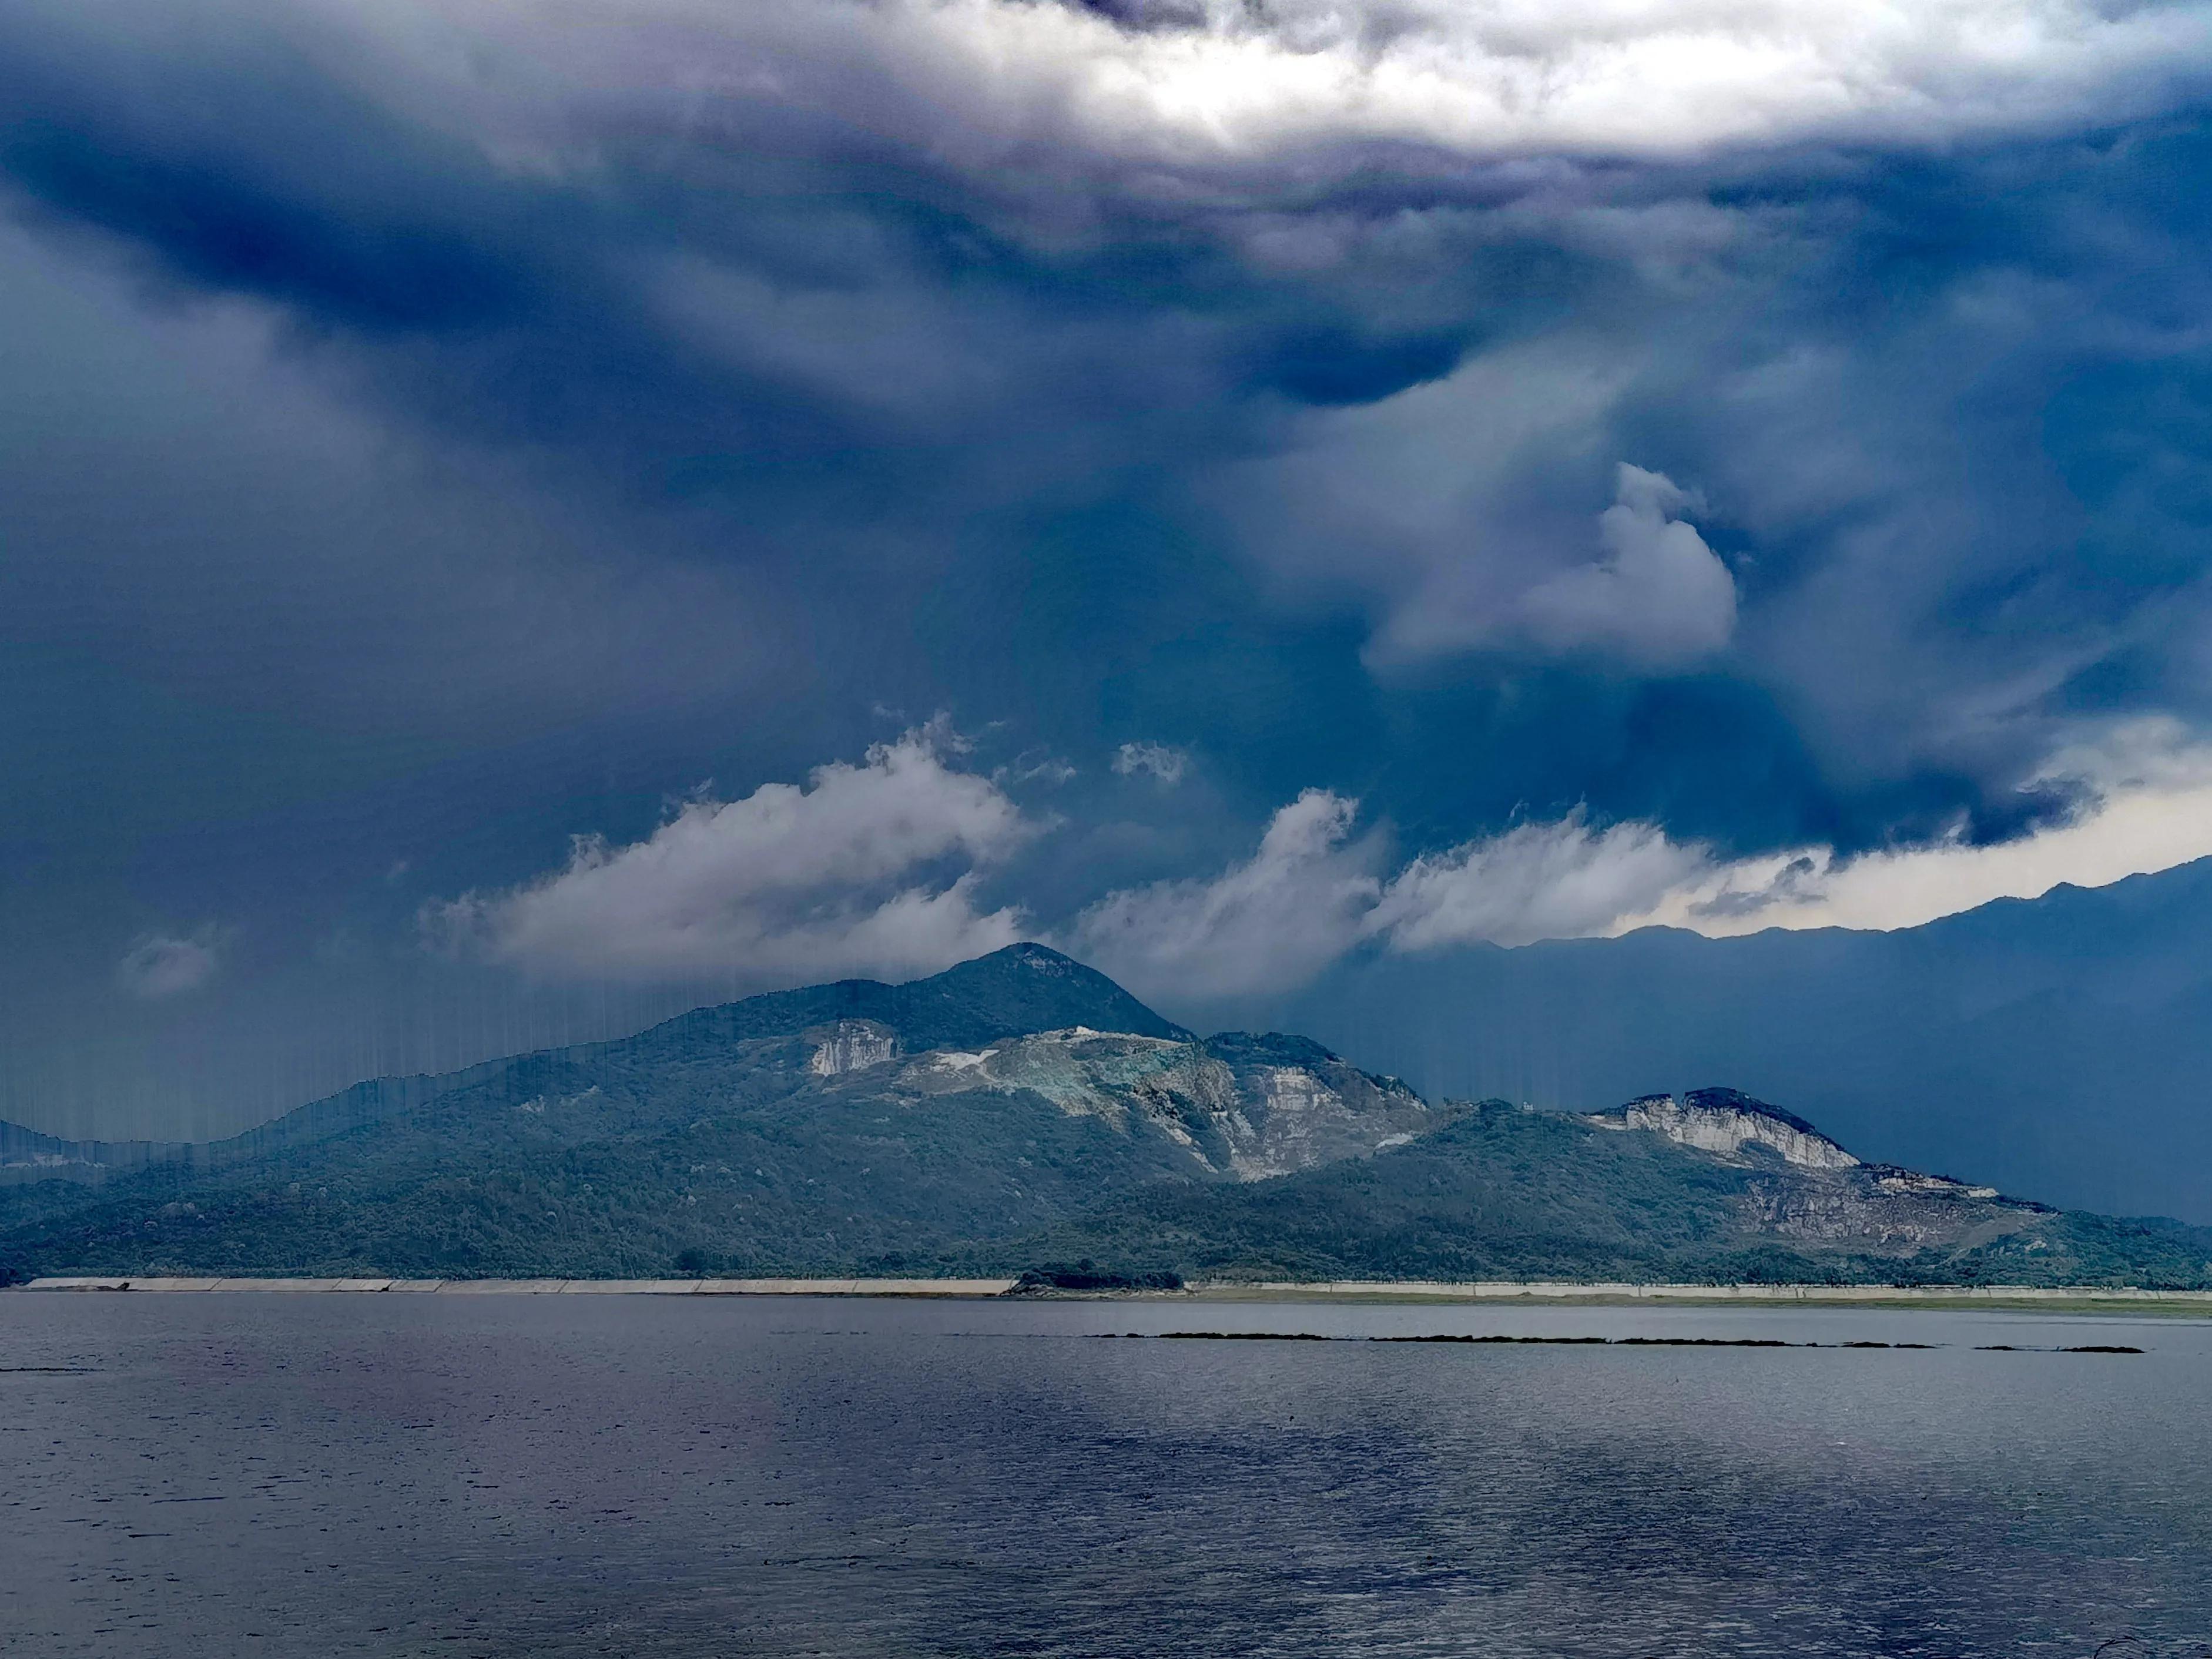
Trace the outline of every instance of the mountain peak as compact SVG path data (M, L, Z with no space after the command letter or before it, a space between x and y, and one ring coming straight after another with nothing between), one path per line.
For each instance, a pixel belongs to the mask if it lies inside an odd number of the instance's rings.
M896 985L858 979L757 996L735 1003L700 1009L622 1042L651 1047L793 1035L811 1026L842 1020L872 1020L895 1033L898 1053L977 1048L1006 1038L1085 1026L1095 1030L1188 1041L1192 1035L1153 1012L1104 975L1041 944L1024 941L967 961L927 977Z
M973 960L989 961L1000 958L1020 962L1037 971L1061 973L1075 970L1091 971L1076 960L1039 943L1024 941L1011 945Z
M1084 1026L1097 1030L1188 1041L1192 1035L1146 1006L1107 975L1050 947L1033 942L1021 942L957 964L937 975L892 989L917 1009L962 1010L964 1016L991 1028L988 1036L1016 1036Z

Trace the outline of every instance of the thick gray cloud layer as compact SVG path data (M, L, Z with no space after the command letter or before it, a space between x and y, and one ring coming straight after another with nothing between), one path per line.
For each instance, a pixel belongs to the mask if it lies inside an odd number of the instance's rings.
M3 409L0 409L0 629L9 646L0 964L26 1013L15 1109L34 1109L61 1048L126 1026L158 1056L180 1008L251 1036L278 977L326 975L333 1008L424 972L417 916L477 894L448 973L703 976L726 989L848 968L912 968L1025 928L1091 944L1167 991L1215 975L1294 975L1362 940L1403 949L1734 915L1905 914L1897 870L1967 895L2057 854L2100 867L2170 854L2212 707L2206 84L2212 7L1984 0L1957 5L1279 3L917 0L803 6L140 3L18 5L0 20ZM937 787L1005 829L978 840L921 813L889 861L771 880L775 804L867 795L801 842L826 857L866 820L904 732L945 708L977 752L935 757ZM126 951L221 941L191 995L132 995Z

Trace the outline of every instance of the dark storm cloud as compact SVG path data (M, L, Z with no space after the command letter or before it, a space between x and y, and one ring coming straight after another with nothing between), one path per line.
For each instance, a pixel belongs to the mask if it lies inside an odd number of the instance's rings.
M1449 373L1471 345L1558 301L1559 255L1539 238L1415 234L1406 249L1375 229L1437 200L1498 193L1491 174L1358 168L1317 186L1237 169L1186 201L1131 179L1075 177L1091 164L1065 144L1025 145L1022 167L977 168L861 120L872 86L810 85L788 103L744 87L694 98L672 87L613 109L546 90L530 116L550 132L501 131L514 88L494 70L416 86L427 66L300 14L210 8L198 28L97 29L64 11L18 16L0 79L14 121L0 159L27 204L54 221L105 231L146 270L188 289L243 295L275 306L309 338L356 348L353 369L416 414L506 439L596 450L638 485L683 496L738 497L814 524L825 467L860 510L1003 502L1041 485L1092 492L1102 471L1263 444L1279 404L1364 404ZM548 152L517 165L500 147Z
M1146 175L1051 128L1014 145L1050 193L963 155L981 118L927 109L924 83L877 113L885 70L860 57L777 65L786 77L591 94L515 67L514 42L392 40L328 14L240 8L155 25L153 13L20 13L6 52L7 171L40 214L100 232L170 283L264 302L397 407L483 442L522 441L557 470L582 451L614 495L703 504L717 556L894 567L895 586L963 556L945 527L957 514L1121 491L1174 518L1189 485L1221 512L1259 572L1370 616L1374 662L1459 660L1607 637L1604 627L1510 623L1517 605L1602 556L1594 526L1622 460L1707 493L1717 540L1736 531L1746 620L1737 672L1793 708L1810 744L1878 793L1914 778L1991 833L2075 679L2109 662L2149 590L2196 580L2179 561L2161 585L2080 556L2092 526L2061 476L2074 433L2033 429L2082 359L2190 357L2202 231L2156 203L2190 163L2191 134L1984 148L1936 163L1805 148L1628 162L1459 160L1435 143L1308 135L1275 167L1249 154ZM1547 682L1571 702L1618 706L1605 667ZM1121 9L1117 26L1195 29L1212 15Z
M2186 749L2212 702L2212 602L2203 572L2212 374L2202 8L1990 9L1954 29L1850 5L1668 15L1421 5L951 0L730 9L662 0L641 7L18 6L0 21L0 172L43 259L128 276L167 339L228 342L198 392L118 361L74 459L25 436L12 452L13 636L70 661L41 690L116 757L100 787L155 825L100 943L101 984L131 939L228 927L224 988L272 935L249 915L270 837L347 847L362 883L404 858L420 885L349 920L372 934L426 899L515 890L561 867L569 831L648 842L669 798L709 781L731 802L951 710L1042 823L974 900L1055 927L1113 890L1252 867L1262 824L1314 787L1308 826L1352 825L1309 860L1337 893L1392 874L1341 859L1387 822L1402 860L1531 824L1589 822L1535 851L1678 873L1711 857L2013 841L2092 812L2110 769L2051 769L2124 717L2158 714ZM281 776L245 818L178 837L157 753L88 710L120 683L185 701L201 777ZM1189 757L1172 793L1113 770L1127 746ZM1111 913L1183 923L1219 910L1211 887ZM195 431L102 439L170 408ZM53 806L20 840L68 845L68 809ZM1066 759L1073 779L1012 765L1024 750Z

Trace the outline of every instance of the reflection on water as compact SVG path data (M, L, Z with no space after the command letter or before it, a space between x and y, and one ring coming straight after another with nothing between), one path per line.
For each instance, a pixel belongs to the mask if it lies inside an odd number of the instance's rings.
M2212 1659L2212 1325L1869 1311L1515 1310L256 1295L104 1297L15 1294L0 1305L0 1637L9 1655L240 1653L872 1655L2056 1655ZM1938 1343L1930 1350L1094 1340L1102 1333L1305 1329L1342 1337L1458 1333ZM2140 1356L1979 1351L1993 1346L2137 1345Z

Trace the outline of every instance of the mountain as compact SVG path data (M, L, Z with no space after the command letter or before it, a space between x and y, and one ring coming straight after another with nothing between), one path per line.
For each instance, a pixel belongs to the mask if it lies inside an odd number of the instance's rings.
M1390 1152L1221 1192L1151 1188L1123 1197L1032 1243L1040 1261L1109 1260L1127 1273L1168 1268L1188 1277L1459 1280L1559 1278L1608 1281L2212 1285L2212 1230L2067 1212L1941 1176L1863 1162L1794 1115L1728 1089L1642 1098L1606 1113L1572 1115L1486 1102Z
M1395 1078L1364 1073L1308 1038L1227 1031L1203 1040L1162 1018L1095 971L1041 946L1021 945L903 987L853 981L700 1010L624 1040L524 1055L446 1076L368 1082L222 1143L114 1145L0 1133L0 1267L17 1273L629 1276L710 1271L744 1274L1002 1272L1088 1258L1137 1271L1259 1276L1780 1278L1913 1282L2212 1282L2212 1231L2065 1214L1984 1188L1863 1161L1800 1118L1729 1090L1640 1097L1613 1111L1576 1115L1424 1098Z
M1117 1192L1154 1182L1236 1182L1278 1175L1425 1133L1440 1115L1401 1083L1367 1075L1302 1039L1235 1035L1201 1042L1143 1006L1101 975L1042 946L1018 945L906 986L848 981L698 1011L625 1040L522 1056L453 1074L366 1083L231 1139L206 1145L65 1142L18 1131L1 1142L0 1262L146 1272L157 1263L185 1272L664 1273L684 1250L780 1272L898 1271L1074 1215Z
M1306 993L1192 1011L1223 1024L1277 1024L1397 1073L1429 1095L1496 1095L1563 1110L1599 1110L1644 1091L1724 1079L1761 1097L1785 1102L1865 1156L1921 1168L1972 1169L1989 1182L2074 1207L2212 1221L2212 860L2091 890L2062 886L2035 900L2003 900L1917 927L1887 933L1778 930L1725 940L1656 928L1624 937L1364 959L1341 965Z
M118 1173L161 1166L209 1170L252 1165L386 1120L405 1119L446 1098L544 1097L560 1079L589 1075L622 1080L630 1095L629 1127L649 1126L735 1059L739 1073L749 1070L755 1044L847 1027L895 1031L907 1052L980 1047L1004 1037L1057 1028L1089 1027L1158 1039L1188 1040L1189 1034L1162 1018L1103 975L1042 946L1010 947L926 979L896 986L855 980L764 995L685 1014L631 1037L483 1063L446 1075L380 1079L365 1082L229 1138L207 1143L70 1140L0 1121L0 1184L59 1179L98 1182ZM434 1137L455 1133L461 1119L443 1114L429 1126ZM588 1137L592 1119L572 1114L567 1132Z

